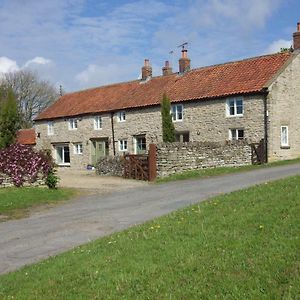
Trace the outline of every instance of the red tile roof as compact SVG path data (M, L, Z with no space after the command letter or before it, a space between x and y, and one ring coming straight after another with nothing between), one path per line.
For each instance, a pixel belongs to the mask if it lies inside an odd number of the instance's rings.
M20 144L27 145L35 145L36 143L36 136L35 129L22 129L17 132L16 142Z
M113 111L130 108L142 107L159 104L162 98L164 91L169 96L172 102L180 102L198 99L207 99L227 96L237 94L257 93L261 92L265 86L278 72L292 55L288 52L262 56L229 63L194 69L182 75L174 74L167 76L154 77L145 83L139 80L128 82L109 85L67 94L62 96L51 106L39 115L36 120L60 118L92 113Z

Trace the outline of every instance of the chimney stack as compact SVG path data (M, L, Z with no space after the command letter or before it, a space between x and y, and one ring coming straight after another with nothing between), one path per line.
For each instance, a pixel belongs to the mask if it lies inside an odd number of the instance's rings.
M144 64L144 66L142 68L142 80L147 80L147 79L152 77L152 68L150 64L149 59L145 59Z
M163 76L171 75L172 73L172 67L170 67L169 61L165 61L165 65L162 69L162 72Z
M293 46L294 50L300 50L300 22L298 22L297 25L297 33L296 31L293 35Z
M190 69L190 60L187 56L187 48L186 50L183 46L183 48L181 52L182 52L182 56L179 60L179 73L182 74L189 71Z

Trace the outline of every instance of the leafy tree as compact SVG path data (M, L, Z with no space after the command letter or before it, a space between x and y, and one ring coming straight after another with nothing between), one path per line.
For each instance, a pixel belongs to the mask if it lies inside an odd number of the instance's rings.
M164 142L175 142L175 130L174 125L172 121L172 116L170 112L171 110L171 105L170 100L164 92L163 98L161 104L162 127L163 139Z
M21 120L21 128L31 128L33 124L33 118L43 110L49 106L58 98L59 94L55 88L49 82L45 81L39 79L37 74L31 71L25 70L19 71L5 74L0 83L7 91L10 87L12 89L15 95Z
M0 112L0 148L5 148L14 143L16 137L16 133L19 128L19 117L16 100L13 92L10 88L7 92L6 100L5 98L1 103ZM3 98L3 94L2 92L2 96Z

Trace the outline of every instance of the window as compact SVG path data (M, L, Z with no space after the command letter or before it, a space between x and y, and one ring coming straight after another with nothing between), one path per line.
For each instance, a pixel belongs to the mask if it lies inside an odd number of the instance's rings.
M118 122L124 122L126 120L126 116L125 111L120 111L119 113L118 111L117 118Z
M243 116L244 111L243 106L243 98L231 98L227 100L227 116Z
M184 120L183 119L183 105L172 105L172 110L171 108L172 112L171 110L172 118L173 122L180 121Z
M142 136L136 136L135 139L135 153L138 154L142 154L146 153L146 139L145 135L140 135Z
M78 127L78 123L77 119L70 119L69 122L69 130L76 130Z
M94 119L94 128L95 130L99 130L102 129L102 121L101 116L96 116Z
M289 145L288 129L288 126L281 126L281 147L288 147Z
M48 135L53 135L54 133L54 126L53 121L49 121L48 124L48 128L47 126L48 130Z
M243 140L244 138L244 130L242 129L230 129L229 132L229 139L232 140Z
M127 151L127 140L119 140L119 151Z
M57 145L56 147L55 145L56 155L56 161L58 165L70 165L70 155L69 146L65 145Z
M77 143L75 144L74 145L74 154L82 154L83 152L83 147L82 143Z

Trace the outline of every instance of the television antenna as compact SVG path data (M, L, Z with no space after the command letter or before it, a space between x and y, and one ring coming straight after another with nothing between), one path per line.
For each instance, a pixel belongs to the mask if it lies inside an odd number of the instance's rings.
M185 42L177 46L177 48L182 48L182 50L183 50L187 49L185 48L188 44L188 42Z

